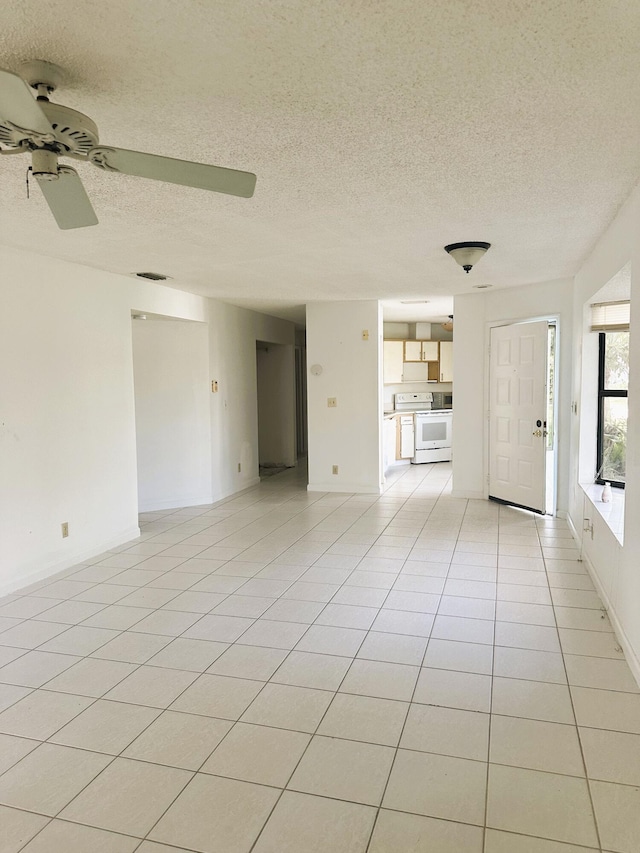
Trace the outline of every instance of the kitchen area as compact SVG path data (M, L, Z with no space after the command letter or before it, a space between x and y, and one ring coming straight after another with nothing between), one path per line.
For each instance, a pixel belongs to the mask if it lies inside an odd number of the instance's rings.
M452 457L453 379L453 323L417 322L413 323L385 322L383 349L383 386L384 412L383 435L383 471L400 464L419 464L450 461Z

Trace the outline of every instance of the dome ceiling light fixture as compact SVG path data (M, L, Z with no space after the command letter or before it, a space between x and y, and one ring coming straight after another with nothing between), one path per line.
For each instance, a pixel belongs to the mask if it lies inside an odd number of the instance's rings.
M444 246L445 251L451 255L454 259L465 271L468 274L474 266L486 252L490 248L491 244L487 242L471 241L454 243Z
M454 316L452 315L448 315L449 319L441 324L441 325L444 331L451 332L453 331L453 322Z

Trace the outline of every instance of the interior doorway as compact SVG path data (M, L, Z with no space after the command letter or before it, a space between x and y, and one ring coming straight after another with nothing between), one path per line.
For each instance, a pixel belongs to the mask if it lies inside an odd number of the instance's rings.
M545 319L519 322L492 327L490 331L489 388L489 498L544 514L555 513L556 450L556 323Z
M256 340L257 421L258 425L258 459L261 478L271 476L296 465L295 363L294 346Z
M308 434L307 415L307 393L306 370L306 349L303 345L296 343L295 352L295 379L296 401L296 457L299 459L307 456L307 438Z

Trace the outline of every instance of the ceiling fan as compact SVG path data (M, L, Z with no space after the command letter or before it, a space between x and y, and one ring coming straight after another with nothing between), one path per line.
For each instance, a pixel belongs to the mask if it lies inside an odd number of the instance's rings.
M32 159L31 170L60 229L73 229L97 224L98 220L78 174L72 167L57 163L60 156L89 162L105 171L126 174L248 198L253 195L257 177L252 173L145 153L99 144L98 128L90 118L75 110L50 102L49 96L57 87L64 73L56 66L44 61L33 61L23 65L23 76L0 68L0 154L29 153ZM31 86L37 93L35 98L30 91Z

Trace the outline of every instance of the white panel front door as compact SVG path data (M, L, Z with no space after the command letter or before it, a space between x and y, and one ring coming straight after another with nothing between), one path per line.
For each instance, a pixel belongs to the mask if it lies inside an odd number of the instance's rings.
M548 321L535 321L491 328L489 427L489 497L545 513L545 482L548 333Z

